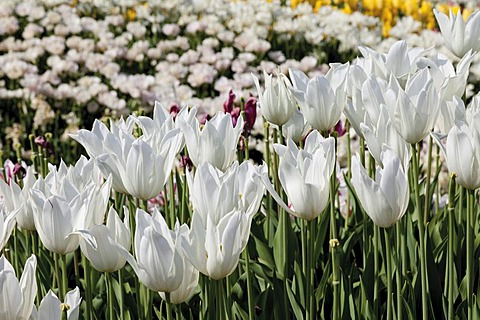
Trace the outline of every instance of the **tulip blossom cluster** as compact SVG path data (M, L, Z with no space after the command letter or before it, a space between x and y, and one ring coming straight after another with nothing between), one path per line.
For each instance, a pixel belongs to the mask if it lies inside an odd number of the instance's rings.
M258 211L264 190L259 178L262 167L255 168L250 162L244 162L240 166L236 162L224 173L208 163L200 165L197 169L195 177L187 176L193 208L192 226L187 236L182 239L182 246L187 257L200 272L216 280L224 278L233 272L238 263L241 252L245 249L250 233L250 227L254 214Z
M4 319L61 319L63 310L66 307L66 319L71 320L79 319L81 298L78 287L67 293L62 308L62 303L52 291L49 291L42 300L37 310L34 304L35 297L37 293L37 283L35 274L37 267L37 258L33 255L28 258L25 264L24 270L21 276L20 280L17 279L14 268L8 260L2 255L0 258L0 292L3 296L0 300L0 313Z

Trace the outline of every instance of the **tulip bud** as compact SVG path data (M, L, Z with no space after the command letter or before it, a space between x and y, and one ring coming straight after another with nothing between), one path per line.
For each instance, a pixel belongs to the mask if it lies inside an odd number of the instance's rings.
M455 55L460 58L464 56L470 49L477 51L480 49L480 16L477 11L469 16L466 22L464 20L461 11L459 10L456 16L450 9L449 17L445 14L434 9L434 14L436 18L442 34L442 36L445 42L445 46Z
M26 169L20 163L16 163L12 172L14 176L15 175L17 176L21 179L23 179L25 177L26 173Z
M224 102L223 107L223 109L225 113L231 113L233 109L234 105L234 100L235 102L236 95L234 94L232 89L231 88L229 92L228 99Z
M244 130L248 132L252 129L255 123L257 116L257 99L251 95L250 96L246 101L244 106L245 122L245 126Z
M351 182L365 211L378 227L386 228L390 227L402 218L408 206L410 195L407 175L401 163L401 161L392 150L386 148L382 155L383 168L378 166L375 176L375 180L372 180L361 165L360 160L358 155L353 158L352 167L352 178Z
M180 108L178 104L176 103L175 103L170 106L170 110L169 111L173 118L175 119L179 112L180 112Z

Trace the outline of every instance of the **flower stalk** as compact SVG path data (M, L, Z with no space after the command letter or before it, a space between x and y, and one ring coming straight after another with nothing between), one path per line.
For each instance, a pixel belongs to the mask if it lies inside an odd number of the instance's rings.
M475 208L474 209L475 199L475 190L467 190L467 208L466 231L466 255L467 263L466 267L467 285L467 290L468 320L473 319L473 282L474 278L473 271L473 257L474 253L473 232L473 227Z
M412 150L413 174L414 180L413 180L415 196L415 209L418 215L418 219L417 224L419 231L419 255L420 259L421 279L422 312L422 318L427 320L428 316L428 300L429 294L428 290L426 262L425 229L423 217L423 212L421 209L420 191L418 177L419 179L419 153L417 150L417 145L412 143Z
M108 318L109 320L113 320L114 318L114 304L113 306L114 300L113 285L112 280L112 276L110 272L105 272L105 277L107 290L108 310Z
M393 228L384 228L383 230L385 240L386 254L385 256L387 273L387 315L386 319L391 320L393 315L393 289L392 280L393 276L392 263L392 253L390 237L390 230Z
M456 181L455 183L456 175L451 173L450 178L449 186L448 219L448 268L447 266L448 274L447 282L448 290L448 319L454 319L454 300L453 296L454 284L454 244L455 240L454 238L455 230L454 232L455 206L455 199Z

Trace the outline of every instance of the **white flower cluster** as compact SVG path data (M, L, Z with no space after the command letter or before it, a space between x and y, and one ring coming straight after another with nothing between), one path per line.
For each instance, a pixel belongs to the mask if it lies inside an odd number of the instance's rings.
M322 72L320 64L325 58L321 48L333 40L338 41L340 53L349 53L359 45L378 46L381 42L378 19L357 14L349 15L324 7L315 15L309 5L301 5L294 9L261 0L252 0L239 2L215 1L207 5L185 0L149 1L140 6L136 1L82 1L73 6L70 1L24 0L9 0L0 2L0 99L29 99L33 96L40 96L51 104L56 101L67 101L82 106L90 105L89 110L99 110L95 105L125 112L131 100L146 106L159 99L166 105L172 103L201 105L210 113L221 107L221 101L231 88L240 96L248 96L253 86L250 73L259 74L264 70L271 72L279 68L284 71L291 67L298 68L311 76ZM218 98L211 98L214 89Z

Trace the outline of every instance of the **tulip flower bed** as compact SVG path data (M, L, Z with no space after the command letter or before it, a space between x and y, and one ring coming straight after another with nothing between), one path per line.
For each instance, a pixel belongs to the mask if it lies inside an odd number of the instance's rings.
M446 48L410 47L406 41L384 41L390 45L384 54L377 48L358 46L359 58L330 64L324 74L316 61L310 68L285 64L275 73L260 62L248 74L250 85L228 91L228 96L206 100L212 109L172 100L153 102L152 112L140 105L156 99L154 86L133 92L138 78L126 76L128 68L140 68L145 60L167 67L173 60L154 59L154 52L122 64L136 44L111 61L103 61L124 68L118 79L90 68L86 59L80 72L100 72L88 80L72 71L44 71L41 82L33 61L26 69L29 73L15 79L2 64L8 81L6 94L20 93L1 102L25 107L2 112L3 126L12 141L3 148L0 188L0 318L11 319L331 319L438 319L478 319L480 282L477 264L479 257L478 189L480 185L480 94L472 93L469 78L480 48L480 16L475 12L465 22L460 13L447 15L434 11ZM83 130L76 119L60 142L61 122L52 107L66 110L60 99L80 99L81 91L66 90L74 82L104 89L76 101L72 111L84 114ZM40 12L8 2L4 8L14 8L24 31L38 32L28 24ZM102 32L116 34L122 14L110 15L97 8L92 12L108 25L97 24ZM124 16L132 20L127 27L132 35L145 29L132 21L150 6L126 6ZM59 5L39 19L55 19L55 14L73 18L71 8L89 9L76 2L73 6ZM102 94L116 97L108 109L88 114L77 109L103 103ZM55 134L24 136L13 130L33 130L37 118L37 131L51 129ZM46 48L53 50L62 31L57 24ZM59 68L61 57L53 53L46 65ZM189 26L203 8L191 4ZM183 40L167 28L165 43ZM82 41L95 36L94 27L79 43L77 49L91 45ZM3 23L3 34L15 34L20 30ZM80 18L82 32L97 20ZM200 96L213 90L208 85L194 92ZM38 119L52 111L53 123ZM186 81L201 72L192 66ZM42 81L54 72L59 81ZM205 113L219 108L214 103L220 101L224 111ZM215 61L203 63L218 71ZM160 9L177 3L165 0ZM123 96L110 93L122 87ZM92 45L98 49L102 40L96 39ZM185 40L192 46L195 36ZM174 82L177 89L187 84ZM35 117L29 111L35 105Z

